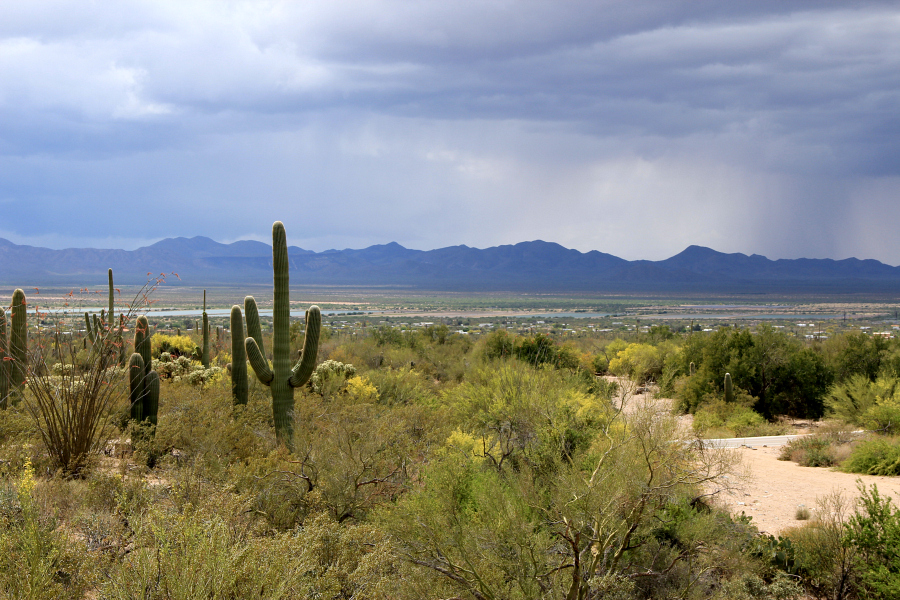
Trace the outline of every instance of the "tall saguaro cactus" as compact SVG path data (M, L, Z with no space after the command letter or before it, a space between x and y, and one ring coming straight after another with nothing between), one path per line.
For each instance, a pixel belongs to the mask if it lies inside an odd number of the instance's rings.
M210 361L209 350L209 327L208 316L206 310L206 290L204 290L203 295L202 329L202 350L201 361L204 368L209 368Z
M236 305L231 308L230 324L232 335L232 360L231 373L233 405L241 404L246 405L248 401L248 394L247 365L245 349L245 339L243 321L240 307Z
M26 312L27 306L25 294L22 289L16 289L12 295L10 339L9 343L10 361L10 387L14 388L16 395L21 395L24 389L27 370L27 323Z
M289 267L285 229L281 221L273 223L274 308L273 313L273 362L271 367L265 357L259 320L255 299L249 295L245 300L248 335L245 341L245 348L250 364L259 380L270 387L273 401L273 413L277 439L292 449L293 435L292 417L294 396L294 388L304 385L309 379L315 367L321 323L321 315L318 306L313 305L306 312L306 332L303 349L299 361L291 368L290 345Z
M113 271L110 267L108 270L108 313L101 308L101 316L93 315L85 312L85 323L87 336L93 346L103 342L106 336L104 325L105 323L111 333L115 327L115 291L114 284ZM123 340L124 322L120 314L120 322L113 341L120 349L119 356L119 363L124 362L124 345Z

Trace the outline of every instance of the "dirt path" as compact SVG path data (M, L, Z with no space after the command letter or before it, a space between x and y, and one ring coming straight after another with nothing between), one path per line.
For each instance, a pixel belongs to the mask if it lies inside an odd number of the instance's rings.
M721 491L716 497L734 514L745 513L753 518L753 522L761 532L776 535L785 529L803 523L794 517L800 504L808 509L814 519L819 499L838 490L848 501L859 497L857 482L861 480L867 487L876 484L882 496L891 497L895 503L900 504L900 477L871 476L839 472L826 468L802 467L793 462L778 460L780 447L758 447L752 448L742 448L730 451L739 453L748 479L740 485L736 491ZM672 411L675 400L656 397L653 389L639 390L630 381L620 378L606 377L620 385L620 389L629 389L630 405L626 412L648 402L656 403L660 412ZM681 415L676 417L685 431L691 431L692 415ZM806 428L798 428L795 433L807 432Z
M801 524L794 518L798 505L805 505L814 518L818 499L838 489L847 499L858 497L857 481L861 479L866 486L876 484L881 494L892 498L894 502L900 502L900 478L862 475L843 473L824 468L802 467L793 462L777 460L779 447L762 447L754 449L744 448L737 450L749 472L750 481L739 492L720 494L720 498L734 514L747 513L761 532L776 535L784 529Z

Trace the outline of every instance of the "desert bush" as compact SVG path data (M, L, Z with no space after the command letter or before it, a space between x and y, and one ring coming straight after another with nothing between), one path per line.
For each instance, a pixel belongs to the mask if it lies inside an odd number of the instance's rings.
M57 529L55 521L39 512L35 495L35 476L33 468L27 464L17 483L14 495L9 493L11 489L0 490L0 503L6 506L0 507L0 597L48 600L65 597L72 598L81 598L93 582L92 566L89 555ZM12 501L16 503L14 507L9 506Z
M863 426L863 416L880 404L885 403L888 408L884 415L889 417L898 414L897 403L893 401L894 396L900 389L900 379L893 377L879 377L873 381L863 374L857 374L852 376L847 380L832 387L825 399L825 403L830 415L847 422ZM876 417L882 413L876 412L871 416Z
M183 356L192 359L199 359L201 351L199 347L189 336L183 335L172 335L160 333L155 333L151 338L152 351L154 358L160 358L161 353L167 353L171 355L175 358Z
M865 428L881 434L894 435L900 432L900 401L895 397L888 398L880 398L876 401L875 405L870 407L859 416L859 422Z
M782 435L788 432L788 427L781 423L770 423L742 402L727 403L719 397L706 402L694 413L693 428L698 434L708 438L735 437L747 437L771 435Z
M857 582L856 548L844 543L845 527L853 506L849 500L836 491L818 499L814 518L801 526L788 529L782 534L782 538L792 541L793 555L797 572L802 574L805 585L816 597L840 600L851 598L855 595Z
M866 598L900 598L900 510L893 505L890 498L882 497L874 484L868 489L860 481L859 485L860 499L857 511L849 518L846 528L844 543L856 549L860 584Z
M797 463L802 466L813 467L828 467L837 464L834 450L835 440L832 436L814 434L793 439L780 449L779 460L789 460Z
M676 442L677 428L674 419L645 407L619 413L606 398L592 397L561 382L559 372L510 361L497 361L475 371L446 397L461 424L437 459L429 462L421 490L406 495L397 508L382 517L411 560L450 579L460 594L480 598L601 597L605 586L637 579L637 593L645 597L689 596L702 572L710 568L702 555L709 536L691 529L693 523L707 522L697 515L679 520L674 533L659 530L675 516L664 509L678 503L688 504L702 482L717 478L729 468L731 454L693 452L689 444ZM609 594L632 594L616 584Z
M895 476L900 475L900 441L896 438L885 438L877 437L872 439L864 440L854 445L850 457L841 464L841 469L848 472L875 475Z
M772 582L768 584L756 574L746 574L726 582L713 598L717 600L791 600L802 597L804 588L795 580L783 573L778 573Z
M400 585L403 566L383 533L368 525L340 526L325 517L312 518L302 528L268 537L248 536L245 529L232 527L222 516L194 509L175 514L156 508L135 523L135 549L101 588L102 597L122 600L135 598L183 600L229 598L367 598L406 598Z
M370 371L366 373L366 377L371 384L375 386L378 392L379 402L390 405L421 404L426 405L435 403L438 397L434 383L420 372L411 368L387 368Z
M614 358L609 361L608 371L619 376L625 376L639 383L644 383L651 380L656 381L661 379L665 365L674 361L673 356L678 353L678 348L671 342L663 342L656 346L640 343L634 343L617 352Z

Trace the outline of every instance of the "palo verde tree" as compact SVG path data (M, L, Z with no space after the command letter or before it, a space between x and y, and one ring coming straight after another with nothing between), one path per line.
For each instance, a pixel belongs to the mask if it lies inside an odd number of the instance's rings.
M255 300L251 295L245 299L245 307L248 336L245 341L246 353L252 368L261 382L270 387L273 401L273 413L277 439L289 448L293 446L293 419L294 388L304 385L310 378L315 368L321 322L321 315L318 306L313 305L306 312L306 335L299 361L291 368L290 344L289 267L285 229L281 221L273 223L273 261L274 283L273 338L273 362L271 368L265 356L259 316Z

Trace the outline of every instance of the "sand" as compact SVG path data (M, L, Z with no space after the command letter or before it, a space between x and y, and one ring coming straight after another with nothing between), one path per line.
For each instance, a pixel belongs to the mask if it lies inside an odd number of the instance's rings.
M900 478L851 474L818 467L802 467L793 462L777 460L780 449L776 447L762 447L754 449L744 448L739 449L743 464L748 468L749 481L737 491L732 493L724 492L718 494L720 500L735 514L745 513L753 518L753 523L763 532L775 535L787 528L801 524L795 517L798 506L802 505L809 509L814 519L818 499L838 490L848 499L858 498L858 481L862 481L867 487L876 484L881 495L891 497L895 503L900 502Z

